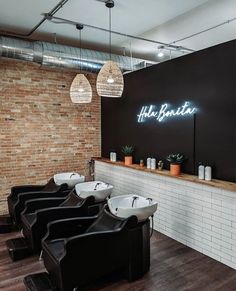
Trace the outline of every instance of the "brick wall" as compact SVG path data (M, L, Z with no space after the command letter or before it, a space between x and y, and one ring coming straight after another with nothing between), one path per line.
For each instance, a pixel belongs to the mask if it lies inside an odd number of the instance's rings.
M104 181L113 185L114 189L112 195L135 194L152 198L158 202L158 208L154 216L154 228L164 234L188 246L233 268L236 269L236 199L235 192L225 190L179 179L172 177L165 177L161 175L149 173L96 161L95 166L95 173L96 179Z
M92 74L86 74L93 88L93 98L92 103L87 105L77 104L73 104L70 99L69 92L70 85L76 73L61 70L45 68L35 64L19 61L0 59L0 213L6 213L7 211L5 200L8 192L11 186L16 185L34 183L45 183L55 172L74 171L87 175L87 169L86 162L92 156L96 156L100 155L100 98L97 96L95 84L96 80L96 75Z

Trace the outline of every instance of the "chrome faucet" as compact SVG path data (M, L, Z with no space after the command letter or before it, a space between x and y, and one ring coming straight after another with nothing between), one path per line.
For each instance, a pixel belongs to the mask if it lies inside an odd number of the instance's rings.
M97 190L97 186L101 184L103 184L99 182L97 183L96 184L94 188L94 190Z
M152 198L147 198L145 199L149 201L149 204L151 204L153 200Z
M139 199L139 197L137 196L133 196L132 207L133 208L135 200Z
M70 175L70 178L75 175L77 174L73 173Z

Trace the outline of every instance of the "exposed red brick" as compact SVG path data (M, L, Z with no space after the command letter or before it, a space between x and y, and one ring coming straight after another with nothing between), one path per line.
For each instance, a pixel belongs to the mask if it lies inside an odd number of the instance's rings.
M5 59L0 59L0 181L0 213L6 213L7 209L4 202L11 186L15 185L41 183L46 182L55 172L74 171L88 175L87 162L91 156L100 156L100 99L96 92L96 74L86 74L93 88L93 98L91 104L73 104L70 99L69 89L75 73L63 70L41 67L36 64Z

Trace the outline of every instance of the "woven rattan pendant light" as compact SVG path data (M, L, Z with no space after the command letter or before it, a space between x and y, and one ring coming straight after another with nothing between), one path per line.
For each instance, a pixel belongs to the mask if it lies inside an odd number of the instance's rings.
M97 77L97 82L96 84L98 96L99 95L103 97L121 97L123 92L124 86L124 81L122 73L117 63L111 60L111 10L114 6L114 2L113 0L109 0L105 2L106 7L109 9L109 42L110 60L105 63L101 69Z
M92 89L90 84L88 80L85 75L81 73L81 30L83 29L83 25L79 25L79 24L75 27L79 30L80 34L80 73L76 75L71 85L70 90L70 97L73 103L90 103L92 99Z

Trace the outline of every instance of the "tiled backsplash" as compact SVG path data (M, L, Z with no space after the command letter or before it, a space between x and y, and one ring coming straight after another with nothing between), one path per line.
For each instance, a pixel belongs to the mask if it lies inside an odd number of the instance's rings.
M154 228L164 234L223 263L235 269L236 269L236 192L229 191L192 182L188 182L183 180L140 171L111 164L105 163L101 161L95 161L95 171L96 179L110 183L114 186L113 195L136 194L152 198L158 202L158 209L154 216Z

